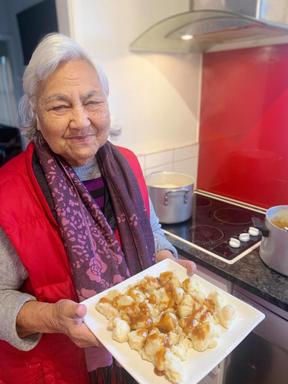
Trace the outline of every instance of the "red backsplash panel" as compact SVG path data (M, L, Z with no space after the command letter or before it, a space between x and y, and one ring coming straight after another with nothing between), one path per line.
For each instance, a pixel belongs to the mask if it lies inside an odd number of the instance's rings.
M280 204L288 204L288 45L277 45L264 47L218 52L204 53L203 60L202 87L200 125L200 143L197 187L204 190L246 202L266 208Z

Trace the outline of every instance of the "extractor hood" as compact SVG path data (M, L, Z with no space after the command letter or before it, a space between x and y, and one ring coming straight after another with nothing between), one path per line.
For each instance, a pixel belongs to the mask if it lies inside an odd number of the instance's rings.
M164 53L189 53L195 51L204 51L213 50L213 46L219 49L225 49L225 46L237 45L250 46L272 44L284 42L288 43L288 27L287 23L288 15L288 0L195 0L190 2L190 11L174 15L167 18L150 27L131 43L130 48L131 51L146 51Z

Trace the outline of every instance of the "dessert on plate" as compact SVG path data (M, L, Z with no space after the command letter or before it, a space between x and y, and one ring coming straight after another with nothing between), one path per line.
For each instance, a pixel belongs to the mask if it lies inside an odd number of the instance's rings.
M142 358L151 362L154 366L156 374L164 375L171 383L181 383L184 375L182 364L188 358L189 350L193 349L200 352L216 347L220 336L220 329L229 329L236 317L236 310L234 306L226 302L224 298L217 291L205 292L204 288L191 277L180 281L172 271L161 272L158 277L148 276L131 285L123 292L112 289L96 303L96 310L106 317L108 321L108 329L111 330L112 338L119 343L127 342L131 348L139 353Z

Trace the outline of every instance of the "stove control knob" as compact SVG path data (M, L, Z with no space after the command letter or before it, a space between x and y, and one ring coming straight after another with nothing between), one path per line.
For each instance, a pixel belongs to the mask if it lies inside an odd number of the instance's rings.
M258 228L253 227L249 227L248 233L252 236L258 236L260 231L259 230Z
M249 233L241 233L239 236L239 240L243 242L248 242L250 238L250 237Z
M233 248L239 248L240 246L241 245L239 240L235 238L231 237L229 241L229 246Z

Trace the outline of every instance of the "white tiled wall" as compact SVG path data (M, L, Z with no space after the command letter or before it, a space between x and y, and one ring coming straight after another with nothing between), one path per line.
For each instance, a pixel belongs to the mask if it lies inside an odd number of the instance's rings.
M144 175L146 176L154 172L163 171L174 171L184 173L190 175L194 177L196 182L197 177L198 155L198 144L197 143L178 148L150 153L142 154L138 154L138 159L142 168Z

